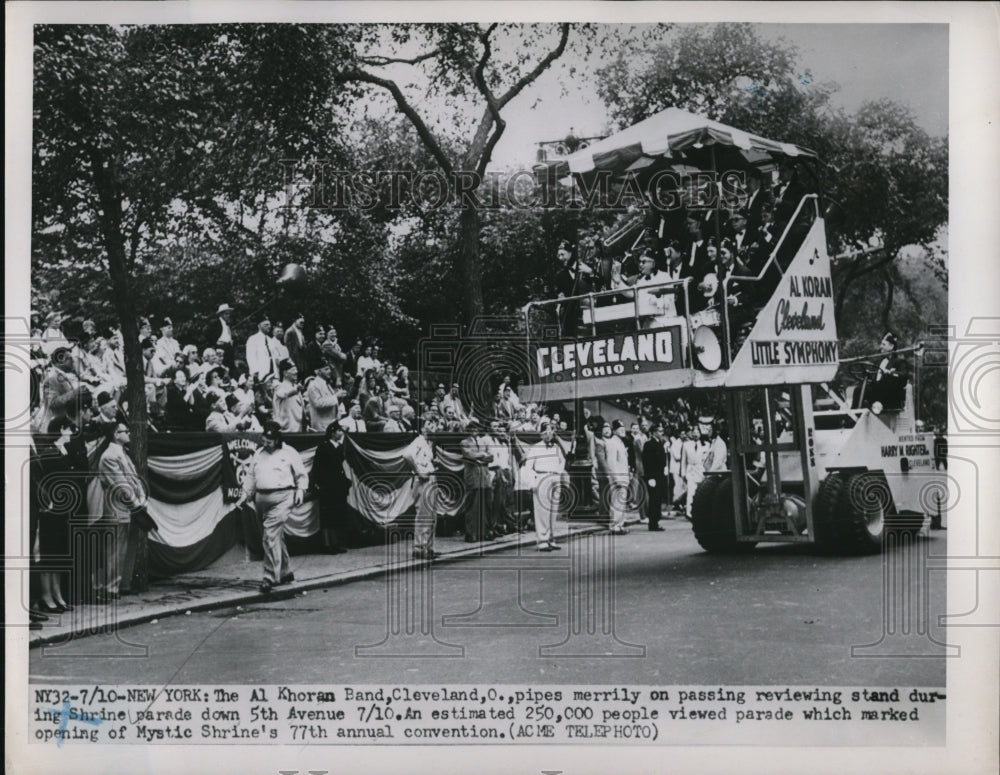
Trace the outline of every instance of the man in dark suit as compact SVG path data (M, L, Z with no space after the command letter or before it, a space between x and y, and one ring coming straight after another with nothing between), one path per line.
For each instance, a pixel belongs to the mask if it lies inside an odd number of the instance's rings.
M782 229L791 219L802 198L807 192L800 179L797 163L791 159L784 159L779 166L779 181L774 190L774 215L776 224Z
M644 444L642 450L642 460L648 491L647 506L648 530L656 532L664 530L659 524L661 517L662 502L670 502L669 477L666 472L667 458L664 443L663 427L661 423L657 423L652 430L652 435Z
M285 333L283 339L283 343L288 351L288 358L294 363L301 374L304 373L306 366L304 354L306 343L303 331L305 320L304 316L300 312L294 320Z
M461 446L464 469L464 482L467 497L465 516L465 542L472 543L483 540L492 540L495 536L491 524L487 521L492 519L492 486L489 467L494 455L490 452L490 441L486 436L485 427L477 420L473 418L466 427L472 434L461 442Z
M206 345L215 349L221 354L223 364L232 372L235 368L233 335L229 323L232 309L227 303L219 304L215 318L208 326L205 333Z
M557 298L564 298L586 294L593 290L592 279L593 271L585 262L576 260L568 241L564 240L560 243L557 254L560 265L555 278L555 287ZM561 334L569 336L573 336L582 320L580 316L580 300L576 300L559 304L559 323Z
M763 174L758 168L752 168L747 173L747 200L742 209L745 213L747 230L752 242L763 224L763 213L768 201L769 196L763 185Z
M703 233L703 221L697 212L692 211L687 216L686 225L688 237L681 254L681 277L691 277L695 285L701 281L706 273L712 271L708 255L708 245Z

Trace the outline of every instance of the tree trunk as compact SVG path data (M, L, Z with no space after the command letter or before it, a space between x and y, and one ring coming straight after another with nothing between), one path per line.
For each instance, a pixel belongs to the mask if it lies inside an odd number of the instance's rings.
M95 147L88 148L95 189L99 204L99 219L106 254L114 304L122 331L124 360L127 380L126 391L131 436L130 455L148 492L147 462L148 440L147 409L144 374L135 303L131 287L125 240L122 228L122 196L115 173L113 161ZM122 575L123 592L142 592L148 587L148 553L146 532L133 524L129 531L128 549Z
M460 215L459 232L459 261L464 288L463 309L466 325L471 326L476 318L483 314L484 307L482 287L482 271L479 252L480 222L479 212L474 205L468 204L463 207Z

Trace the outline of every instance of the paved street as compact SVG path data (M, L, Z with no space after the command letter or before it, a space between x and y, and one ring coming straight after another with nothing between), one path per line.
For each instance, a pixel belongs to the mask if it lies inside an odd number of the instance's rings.
M935 533L904 554L854 558L826 557L792 546L767 546L746 557L714 557L701 552L686 521L671 521L664 533L652 534L636 525L628 536L582 538L550 555L524 549L437 565L430 573L416 570L314 591L289 599L171 617L106 635L77 639L64 646L30 651L32 681L140 684L253 683L575 683L927 685L945 685L945 658L913 658L941 653L931 639L946 640L936 621L945 608L944 573L911 573L917 554L944 555L945 534ZM930 612L930 620L906 620L903 635L884 641L887 616L893 631L903 612ZM906 580L896 590L896 608L883 604L884 576L896 577ZM882 657L877 650L851 656L851 647L880 642ZM138 647L148 647L148 657L115 657ZM609 593L613 588L614 634L610 633ZM432 617L418 615L432 598ZM445 658L413 657L414 652Z

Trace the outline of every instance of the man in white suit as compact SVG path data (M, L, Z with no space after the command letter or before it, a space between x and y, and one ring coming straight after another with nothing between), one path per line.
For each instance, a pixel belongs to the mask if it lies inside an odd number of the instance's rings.
M565 485L565 454L558 440L555 439L554 426L549 422L542 429L542 440L529 449L529 462L527 467L535 481L533 503L536 534L536 547L538 551L549 552L561 549L554 539L553 524L558 513L561 490Z
M606 440L606 456L610 483L607 491L609 500L610 521L609 528L612 534L620 535L629 532L625 526L625 511L630 473L627 449L625 445L626 428L619 420L614 420L612 424L612 436Z
M274 341L270 335L271 331L271 324L269 318L263 318L258 325L258 332L248 338L246 344L246 359L251 376L258 382L264 382L271 376L277 377L278 373L277 364L279 355L274 346Z

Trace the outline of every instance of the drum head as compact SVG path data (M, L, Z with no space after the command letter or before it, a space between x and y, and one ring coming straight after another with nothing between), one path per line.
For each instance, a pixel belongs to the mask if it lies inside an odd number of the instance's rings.
M720 368L722 361L722 351L718 338L713 330L705 325L694 330L693 347L698 363L703 370L714 371Z

